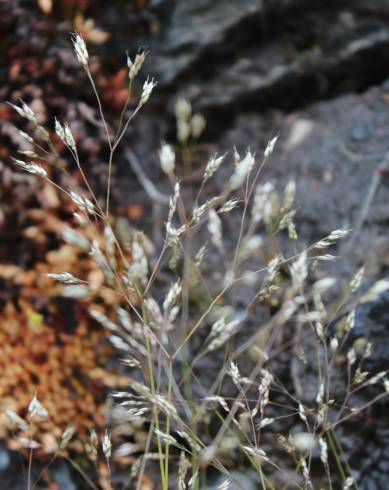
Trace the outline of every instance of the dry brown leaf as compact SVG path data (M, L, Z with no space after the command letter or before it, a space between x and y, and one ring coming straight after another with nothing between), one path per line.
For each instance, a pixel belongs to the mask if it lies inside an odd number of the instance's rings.
M76 30L81 33L86 42L90 42L96 44L101 44L107 41L110 36L109 32L106 32L95 26L95 23L93 19L85 19L80 13L76 17L74 22Z
M52 0L38 0L38 4L40 8L43 12L44 13L48 15L49 14L52 12L53 4Z

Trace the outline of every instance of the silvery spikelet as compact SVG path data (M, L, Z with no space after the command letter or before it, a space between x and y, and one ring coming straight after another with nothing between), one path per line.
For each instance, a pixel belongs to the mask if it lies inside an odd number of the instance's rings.
M181 285L179 281L178 281L172 285L169 290L163 303L163 308L165 312L171 309L177 301L181 293L182 289Z
M28 413L31 418L37 418L46 420L50 417L49 416L47 411L39 401L36 395L35 394L28 408Z
M235 190L239 188L244 182L247 177L251 171L255 162L254 158L250 151L248 151L245 156L243 160L242 160L236 165L235 170L229 181L229 186L231 190Z
M5 415L7 416L9 429L13 431L16 429L18 429L22 431L25 431L29 429L29 424L15 412L9 409L5 409Z
M33 138L23 131L21 130L17 130L20 136L28 142L28 143L33 144L34 142Z
M180 184L177 180L175 184L173 196L171 196L169 204L168 220L167 221L166 228L168 231L171 226L172 226L172 222L175 211L180 193Z
M65 450L70 441L74 435L76 431L76 429L74 426L70 426L66 428L61 437L59 448L63 450L64 448Z
M278 135L271 140L269 141L265 150L264 155L265 158L269 158L273 152L274 150L275 145L278 139Z
M74 151L76 151L76 144L73 136L69 127L68 123L65 123L63 127L60 122L55 118L55 131L58 136L65 145L69 147Z
M295 288L299 288L303 285L308 274L307 255L306 251L302 252L298 257L291 266L292 281Z
M164 144L163 145L159 153L161 168L162 169L164 173L168 175L173 173L175 166L175 154L170 144Z
M273 206L271 196L274 189L274 184L268 182L264 184L259 184L256 188L254 195L253 205L251 211L253 224L258 224L263 220L267 225L272 212Z
M88 297L90 294L90 290L87 286L78 284L76 285L68 285L63 288L60 294L64 297L76 299L80 299Z
M81 233L67 226L66 226L62 229L61 233L62 239L67 243L71 245L76 246L84 250L88 250L90 246L88 239Z
M92 202L87 198L76 193L72 191L69 194L72 200L77 206L80 210L86 212L90 214L94 214L95 212L95 208Z
M225 157L225 155L223 155L219 157L214 156L209 160L204 172L203 181L204 183L208 181L217 171L219 168Z
M214 209L210 209L209 212L208 230L210 234L211 238L212 241L217 248L221 249L223 248L222 235L221 221L219 217Z
M178 141L182 144L186 143L190 135L191 128L190 124L186 121L182 120L178 120L177 123L177 137Z
M21 103L21 107L19 107L11 103L8 104L22 117L26 119L32 123L37 127L38 123L37 117L35 113L25 102L21 100L20 103Z
M183 98L179 98L176 103L175 108L175 112L177 120L179 121L179 120L188 122L191 116L192 108L190 102Z
M134 61L132 61L130 57L127 55L127 65L129 69L129 78L132 82L135 79L139 72L145 60L147 55L147 51L143 51L141 52L136 54Z
M152 80L147 79L144 83L142 91L141 99L140 103L142 105L146 103L150 97L151 94L156 85L156 83L153 78Z
M102 441L102 448L104 455L107 460L110 459L112 452L112 447L111 438L107 431L106 431Z
M29 173L43 177L44 177L48 176L44 168L40 165L34 162L30 162L28 163L21 160L15 159L13 159L14 163Z
M128 276L131 282L138 281L144 282L146 280L148 272L148 263L143 246L138 240L134 240L132 247L132 262L129 267L128 272Z
M332 245L338 240L347 236L350 232L350 230L346 229L339 229L332 231L329 235L315 244L315 248L319 248L320 249L328 247Z
M75 33L72 37L72 40L76 56L81 65L86 69L88 65L88 63L89 55L84 41L82 37L79 33Z
M46 274L47 277L56 280L65 284L77 284L84 281L77 278L73 275L72 274L67 272L63 272L63 273L56 274L54 273L50 273Z
M200 114L194 114L191 120L191 131L193 138L197 139L200 137L204 130L206 126L206 121L204 117Z
M234 209L239 205L239 201L234 199L233 199L226 202L218 209L218 213L227 213Z

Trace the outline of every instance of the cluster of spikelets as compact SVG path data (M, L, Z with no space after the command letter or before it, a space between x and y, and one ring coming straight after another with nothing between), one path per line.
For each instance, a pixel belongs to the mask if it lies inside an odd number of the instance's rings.
M339 466L343 489L355 485L349 466L340 460L340 447L335 432L336 425L359 411L349 412L348 402L354 391L373 384L383 384L382 397L389 389L386 372L371 375L363 370L363 360L371 354L371 344L349 349L345 361L350 383L343 398L334 404L331 380L340 354L353 327L357 293L361 285L363 273L359 271L349 284L351 311L335 332L327 327L331 319L323 299L336 280L322 276L321 265L337 258L327 251L348 234L348 230L336 230L306 249L288 256L272 250L272 239L278 233L287 233L291 241L297 241L293 204L295 185L291 181L281 193L272 184L259 182L261 171L273 153L277 138L270 141L260 159L249 151L242 156L234 149L232 170L224 179L224 185L219 194L209 197L206 184L227 164L227 155L211 157L205 166L201 184L196 194L188 197L176 176L177 161L191 138L196 139L204 129L205 122L201 115L194 114L188 101L179 100L176 107L178 148L164 143L159 154L161 166L173 186L162 244L151 268L147 240L135 230L126 244L120 243L109 216L111 172L114 154L130 122L148 100L155 85L153 80L144 82L138 104L128 116L126 103L117 129L114 133L106 122L89 67L89 55L81 36L75 35L74 42L76 54L95 91L110 150L107 194L104 206L93 194L78 157L76 140L67 124L56 123L56 133L69 150L83 178L88 195L80 189L63 189L78 208L75 216L81 228L78 238L104 275L103 287L112 290L126 304L112 312L94 308L89 313L107 329L111 342L126 355L128 364L133 370L129 391L114 393L124 416L129 421L148 421L150 428L143 455L132 469L133 478L142 478L149 459L158 461L162 488L168 490L170 482L177 482L180 489L198 489L203 469L212 466L227 477L217 488L227 490L231 483L225 455L240 453L252 467L263 488L274 488L272 474L306 488L312 488L311 466L316 447L331 488L334 468L328 449ZM317 393L314 401L288 392L273 370L277 353L297 344L308 337L317 352ZM88 283L69 273L60 271L50 277L65 284L66 293L80 298L91 292ZM202 387L195 370L206 357L217 359L218 352L222 361L216 372L208 372L212 386ZM233 247L225 245L224 228L231 213L239 213L240 221ZM49 135L38 123L30 108L23 103L15 110L32 123L38 136L51 146ZM146 57L146 53L138 53L133 61L128 57L129 93ZM291 473L271 459L271 444L290 455ZM82 226L100 226L102 222L105 230L105 241L84 239ZM49 178L41 163L16 160L17 165L44 179ZM271 431L280 418L293 419L298 430L285 434ZM368 301L389 288L389 280L375 284L359 301ZM276 312L269 308L263 319L253 318L256 305L266 306L274 296L278 298ZM277 415L276 404L277 394L282 393L289 401L289 415ZM163 296L157 282L160 271L171 275L171 285ZM250 291L246 305L237 307L236 292L243 285ZM195 310L190 302L193 291L201 289L206 299ZM244 329L252 319L261 324L247 336ZM235 396L224 396L224 389L232 380ZM209 241L201 243L202 231L207 231ZM214 274L209 261L217 262L217 270ZM191 388L200 383L200 396ZM218 421L211 429L209 420ZM252 360L247 367L248 352ZM178 465L174 456L180 454Z
M47 325L41 315L36 312L25 302L20 303L21 311L17 311L9 303L2 313L2 328L0 334L2 348L0 354L1 377L0 386L1 409L11 410L23 417L26 412L32 395L38 393L50 417L41 423L34 439L40 455L52 453L56 448L56 441L69 424L74 425L80 437L85 437L89 430L96 427L103 428L106 422L104 395L107 389L106 384L108 380L103 370L98 368L104 358L107 359L111 352L105 341L104 334L101 330L90 331L85 318L80 320L75 332L69 333ZM28 434L24 433L9 442L13 448L23 447L23 440ZM83 451L79 444L72 447L79 451ZM4 438L6 424L2 424L2 434Z
M39 450L42 446L35 440L39 437L43 423L47 425L53 422L48 411L35 394L29 403L24 418L11 409L6 409L5 414L8 420L8 426L10 430L17 435L18 444L17 449L23 447L30 451L30 456L27 477L27 489L32 489L38 481L32 482L32 457L33 451ZM108 469L112 453L111 437L107 431L100 439L94 429L90 429L88 441L85 443L84 448L92 462L97 466L100 450L105 460ZM50 452L67 458L67 450L77 432L77 428L70 425L48 444L52 446ZM109 488L109 480L104 482L103 478L100 478L103 486ZM85 475L86 480L93 486L91 480Z

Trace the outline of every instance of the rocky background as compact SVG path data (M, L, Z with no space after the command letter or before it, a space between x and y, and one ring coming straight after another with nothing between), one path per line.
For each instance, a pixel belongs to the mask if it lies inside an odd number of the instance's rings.
M143 73L156 77L158 86L149 103L133 124L116 158L113 179L113 201L118 214L152 230L148 212L151 206L135 173L128 150L162 192L169 187L160 170L157 154L161 140L175 141L174 103L180 95L189 99L195 111L206 116L207 126L195 153L200 168L210 153L231 151L234 144L242 151L249 147L260 155L269 139L280 133L275 153L263 176L281 187L291 178L297 182L297 222L300 240L306 245L339 227L350 227L355 231L337 251L340 256L335 268L340 278L347 278L358 267L367 262L367 283L387 276L389 267L389 0L190 0L112 1L108 2L69 0L65 2L12 0L0 3L0 73L2 188L3 197L10 193L5 176L10 157L18 143L11 128L15 118L4 101L16 102L20 97L31 103L44 122L51 126L54 115L70 122L77 131L78 144L90 177L97 186L105 187L105 151L101 127L90 125L96 117L93 95L73 56L68 32L76 29L82 32L93 57L92 65L109 121L115 121L126 94L126 48L132 56L142 46L150 51ZM360 473L362 490L385 490L389 476L387 405L379 405L368 412L357 432L352 428L343 436L352 466ZM371 370L388 370L389 336L388 295L358 310L356 335L372 337L374 346ZM30 265L44 256L46 249L32 253L24 240L15 243L15 233L8 235L11 225L23 231L28 220L4 207L0 213L1 225L5 231L0 240L0 260L5 263ZM0 489L21 488L12 476L13 456L4 449L0 453ZM10 287L10 279L3 278L0 296L4 304L18 292ZM61 465L57 473L64 478L58 488L69 490L77 487ZM20 196L20 206L30 203L26 196ZM223 186L221 174L215 186Z

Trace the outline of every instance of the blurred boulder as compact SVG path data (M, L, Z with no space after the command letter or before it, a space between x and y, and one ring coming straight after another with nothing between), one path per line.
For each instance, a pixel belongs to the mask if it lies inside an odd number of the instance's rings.
M251 112L272 107L290 110L312 101L347 91L361 90L384 80L388 75L385 61L389 56L389 2L377 0L356 0L352 2L333 0L243 0L236 2L225 0L202 0L165 1L154 4L158 27L152 35L135 42L138 46L146 43L151 52L146 70L158 79L160 89L176 92L177 88L192 100L195 107L211 119L220 123L208 127L211 136L219 135L226 124L226 115L231 119L241 112Z
M373 372L377 372L387 370L389 366L388 360L389 346L389 292L381 294L375 301L359 305L356 310L355 321L355 325L350 335L353 341L361 337L366 338L372 342L373 348L372 354L366 360L364 364L367 370Z

